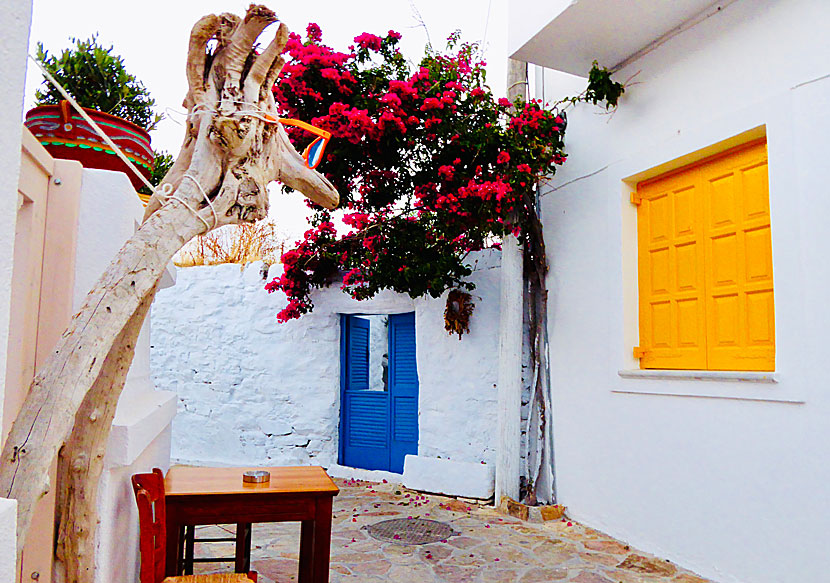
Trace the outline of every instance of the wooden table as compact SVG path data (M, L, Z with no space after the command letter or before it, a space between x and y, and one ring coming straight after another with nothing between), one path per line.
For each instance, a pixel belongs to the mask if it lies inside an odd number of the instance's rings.
M213 468L203 467L174 467L169 470L165 479L165 491L167 534L166 565L167 576L176 575L181 559L184 526L191 525L299 521L301 525L298 583L328 583L329 570L332 500L339 490L322 467ZM270 482L256 484L242 482L242 472L253 469L270 471Z

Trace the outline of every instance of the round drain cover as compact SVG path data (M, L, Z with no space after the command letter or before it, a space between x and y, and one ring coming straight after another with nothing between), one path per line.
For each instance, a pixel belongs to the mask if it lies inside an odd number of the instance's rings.
M448 524L438 521L416 518L410 519L394 519L382 521L366 527L369 535L378 540L404 545L410 545L425 544L444 540L457 533Z

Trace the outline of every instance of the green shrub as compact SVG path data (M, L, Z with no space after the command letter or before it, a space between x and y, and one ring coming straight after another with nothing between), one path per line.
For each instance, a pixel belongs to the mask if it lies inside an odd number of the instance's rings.
M127 72L122 57L113 54L113 47L105 48L98 43L96 34L87 40L71 39L75 47L63 50L59 57L48 53L40 42L37 46L37 59L81 106L111 114L132 122L148 131L152 130L163 117L152 110L155 103L146 87L132 75ZM57 104L64 98L46 79L35 95L37 105Z

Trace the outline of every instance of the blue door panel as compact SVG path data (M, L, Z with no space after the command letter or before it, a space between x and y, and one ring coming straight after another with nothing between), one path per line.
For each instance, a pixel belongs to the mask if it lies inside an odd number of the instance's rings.
M370 334L369 321L352 317L348 321L348 348L347 371L347 389L354 390L364 390L369 388L369 340Z
M408 393L417 395L418 385L414 313L392 315L389 319L391 378L399 394Z
M408 313L389 316L390 376L390 392L392 396L392 423L390 472L403 473L404 458L408 454L417 454L418 448L418 382L416 352L415 320L414 313Z
M417 444L418 436L418 407L417 398L409 397L395 397L393 401L393 415L396 422L393 427L393 440L400 442L413 442Z
M389 466L389 430L388 399L385 393L370 391L362 391L354 393L347 392L345 400L346 422L348 427L347 438L344 449L344 457L343 464L352 467L371 469L387 470Z
M370 391L369 372L370 356L369 352L370 340L370 324L368 320L350 316L342 317L343 335L341 343L342 388L341 409L341 430L340 463L347 466L369 469L388 469L390 452L389 439L389 429L390 419L387 392Z

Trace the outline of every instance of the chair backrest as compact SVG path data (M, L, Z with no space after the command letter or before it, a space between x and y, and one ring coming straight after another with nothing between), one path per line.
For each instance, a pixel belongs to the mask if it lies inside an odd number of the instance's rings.
M140 544L140 583L161 583L165 576L166 540L166 516L165 505L164 476L160 468L154 468L151 473L133 475L131 479L138 507L140 532L139 538Z

